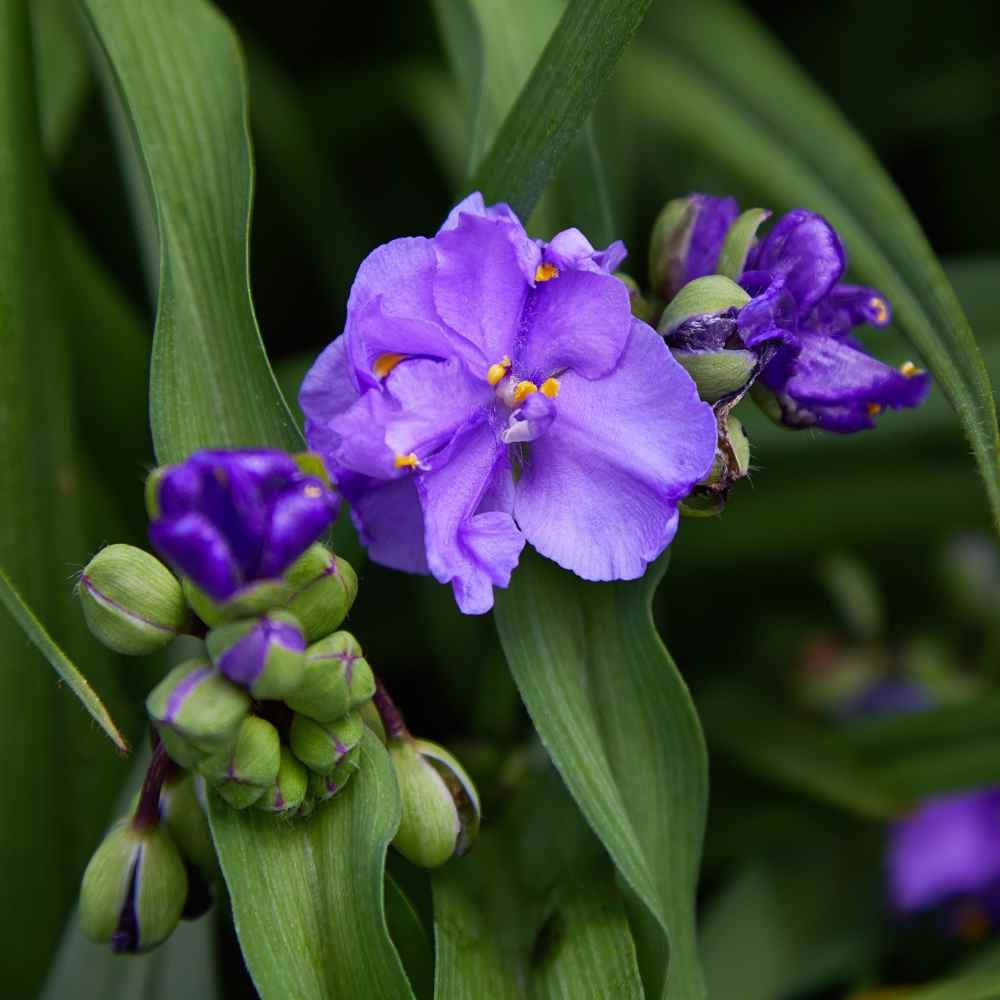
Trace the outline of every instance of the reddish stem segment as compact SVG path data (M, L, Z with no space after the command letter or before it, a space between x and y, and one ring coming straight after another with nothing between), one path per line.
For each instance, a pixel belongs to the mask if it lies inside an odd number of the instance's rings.
M380 678L376 675L376 689L372 700L375 707L378 712L389 739L407 739L410 735L402 715L396 706Z
M163 744L157 741L150 764L144 779L137 808L131 824L134 829L147 829L156 826L160 820L159 802L162 786L174 766Z

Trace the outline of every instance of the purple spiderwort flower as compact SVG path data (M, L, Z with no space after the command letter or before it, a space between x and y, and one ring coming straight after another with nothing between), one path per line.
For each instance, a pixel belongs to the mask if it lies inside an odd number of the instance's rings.
M790 427L816 427L845 434L874 426L874 417L884 409L917 406L930 389L928 376L909 362L897 370L869 356L851 332L862 323L884 328L892 319L888 301L875 288L841 283L847 261L843 244L833 228L821 215L799 208L784 215L758 243L750 248L739 283L751 298L746 304L714 317L694 317L666 334L670 346L687 351L716 351L735 347L751 351L759 361L749 381L757 380L757 397L779 421ZM719 255L726 232L715 234L710 249L699 248L699 259Z
M649 327L631 316L627 289L610 273L625 257L622 243L597 252L577 229L561 232L548 243L532 240L507 205L486 206L477 192L456 206L434 238L400 238L375 250L361 265L350 295L345 333L325 350L304 380L300 396L310 447L324 456L373 560L451 583L462 612L483 613L493 605L492 586L506 586L525 541L566 568L590 580L635 579L670 542L677 528L677 504L705 474L712 463L717 428L710 408L699 401L692 381Z
M214 600L225 601L255 581L279 577L331 524L337 509L337 497L318 479L304 474L288 454L270 450L235 450L231 451L199 451L180 464L167 468L158 486L158 515L150 524L149 533L153 546L178 572L190 579Z
M964 936L979 936L1000 922L1000 788L986 788L926 798L908 815L890 825L885 861L888 896L893 909L904 916L942 907L951 932ZM924 711L934 706L934 697L923 684L900 678L882 678L853 700L843 715L854 719Z

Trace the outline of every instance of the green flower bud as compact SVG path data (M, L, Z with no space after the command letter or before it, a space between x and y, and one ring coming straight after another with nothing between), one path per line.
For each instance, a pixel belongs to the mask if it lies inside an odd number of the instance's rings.
M716 267L717 273L738 281L744 270L749 252L755 242L757 230L762 222L770 216L771 212L765 209L753 208L745 211L737 217L728 230L725 237Z
M672 354L694 380L700 397L706 402L715 403L724 398L738 393L747 386L753 376L759 361L752 352L741 349L728 349L720 351L687 351L673 348Z
M290 746L296 757L311 770L320 774L329 775L360 742L364 731L364 724L359 714L354 712L332 722L321 723L300 714L294 715L289 736Z
M247 694L213 669L207 660L197 659L182 664L172 670L150 693L146 702L147 711L161 733L172 731L199 750L215 753L230 745L250 708L250 699ZM171 747L164 740L168 753Z
M382 718L373 702L367 701L358 709L358 713L367 727L376 735L383 745L387 745L388 739Z
M194 770L207 755L206 751L199 748L175 731L167 726L157 726L157 734L162 742L169 757L182 768Z
M315 772L310 772L309 781L309 793L316 802L323 802L337 795L351 779L360 768L361 749L360 744L349 751L342 760L329 775L322 775Z
M305 642L301 628L295 616L283 611L272 611L258 618L221 625L208 633L206 644L213 663L230 681L246 689L256 700L279 700L297 689L302 680L305 667Z
M657 331L667 337L684 322L693 318L719 315L732 308L740 308L751 300L749 294L729 278L719 275L710 275L693 280L685 285L669 303L660 320Z
M279 733L272 724L258 716L249 716L243 721L233 746L224 751L204 759L199 766L199 771L229 805L237 809L243 809L257 802L277 780L281 756L281 747Z
M280 762L277 776L274 783L255 804L256 809L277 813L292 813L299 809L305 798L308 788L308 771L292 753L288 747L282 746L280 750Z
M669 302L684 282L686 269L685 263L692 232L697 216L697 207L689 197L673 199L667 202L655 220L651 234L649 253L650 292Z
M334 721L370 700L375 691L374 676L356 639L347 631L338 631L309 646L305 654L305 669L300 686L284 698L287 705L296 712L322 722Z
M88 626L97 639L115 651L129 655L146 655L164 648L184 629L189 613L180 584L167 567L149 553L130 545L114 544L101 550L85 567L79 581L78 592Z
M684 514L696 516L716 516L724 509L729 490L738 481L746 476L750 467L750 443L740 420L726 410L717 411L718 427L718 437L715 457L708 475L680 505Z
M180 771L165 781L160 794L159 806L161 822L179 850L183 859L198 870L204 878L211 881L219 876L218 862L204 806L199 796L195 777L184 771Z
M349 563L333 554L322 545L317 543L310 547L287 571L285 579L294 593L284 606L301 622L307 643L311 644L335 631L343 621L351 607L357 594L357 576Z
M185 578L182 585L184 593L190 605L201 620L211 627L242 619L252 618L284 604L292 594L292 588L283 580L263 580L250 585L237 592L229 601L221 603L215 601L189 580Z
M390 741L389 752L396 774L402 802L402 816L392 845L410 862L423 868L434 868L467 851L478 832L481 813L479 799L474 784L454 756L430 741L403 738Z
M91 859L85 871L81 885L79 914L81 930L97 943L111 943L114 950L120 952L137 952L151 949L166 939L179 922L188 892L188 879L181 856L170 835L161 827L135 827L125 819L112 828Z
M153 469L147 477L144 489L144 497L147 514L150 521L157 520L160 516L159 492L163 479L169 470L169 466L160 466Z

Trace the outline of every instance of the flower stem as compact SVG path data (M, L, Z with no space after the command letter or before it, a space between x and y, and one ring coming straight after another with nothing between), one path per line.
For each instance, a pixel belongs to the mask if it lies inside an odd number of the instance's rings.
M157 742L154 748L152 758L144 779L137 808L131 824L134 829L148 829L156 826L160 820L159 802L162 786L173 767L173 763L167 754L165 747L161 742Z
M375 676L376 688L372 701L378 712L389 739L401 740L410 738L410 734L402 715L389 694L380 677Z

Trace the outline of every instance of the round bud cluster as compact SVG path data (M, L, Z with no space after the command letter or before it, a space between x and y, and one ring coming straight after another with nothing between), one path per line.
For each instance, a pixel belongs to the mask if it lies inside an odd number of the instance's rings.
M473 786L456 761L439 747L421 753L392 706L393 726L383 725L384 710L373 703L378 683L355 636L340 628L358 593L354 568L315 539L336 506L314 474L304 477L277 452L201 452L182 465L154 471L147 485L152 541L174 570L140 548L118 544L102 549L81 573L78 590L88 625L98 639L121 654L144 655L164 650L178 635L202 641L200 651L173 666L149 693L145 704L155 735L154 757L133 813L112 828L87 867L81 892L81 923L86 934L121 951L143 951L165 940L182 916L196 917L211 905L211 885L219 873L203 800L213 793L234 810L255 809L291 818L308 816L318 805L337 795L358 771L366 726L388 745L401 787L403 817L397 847L416 864L433 866L464 850L478 826L478 803Z

